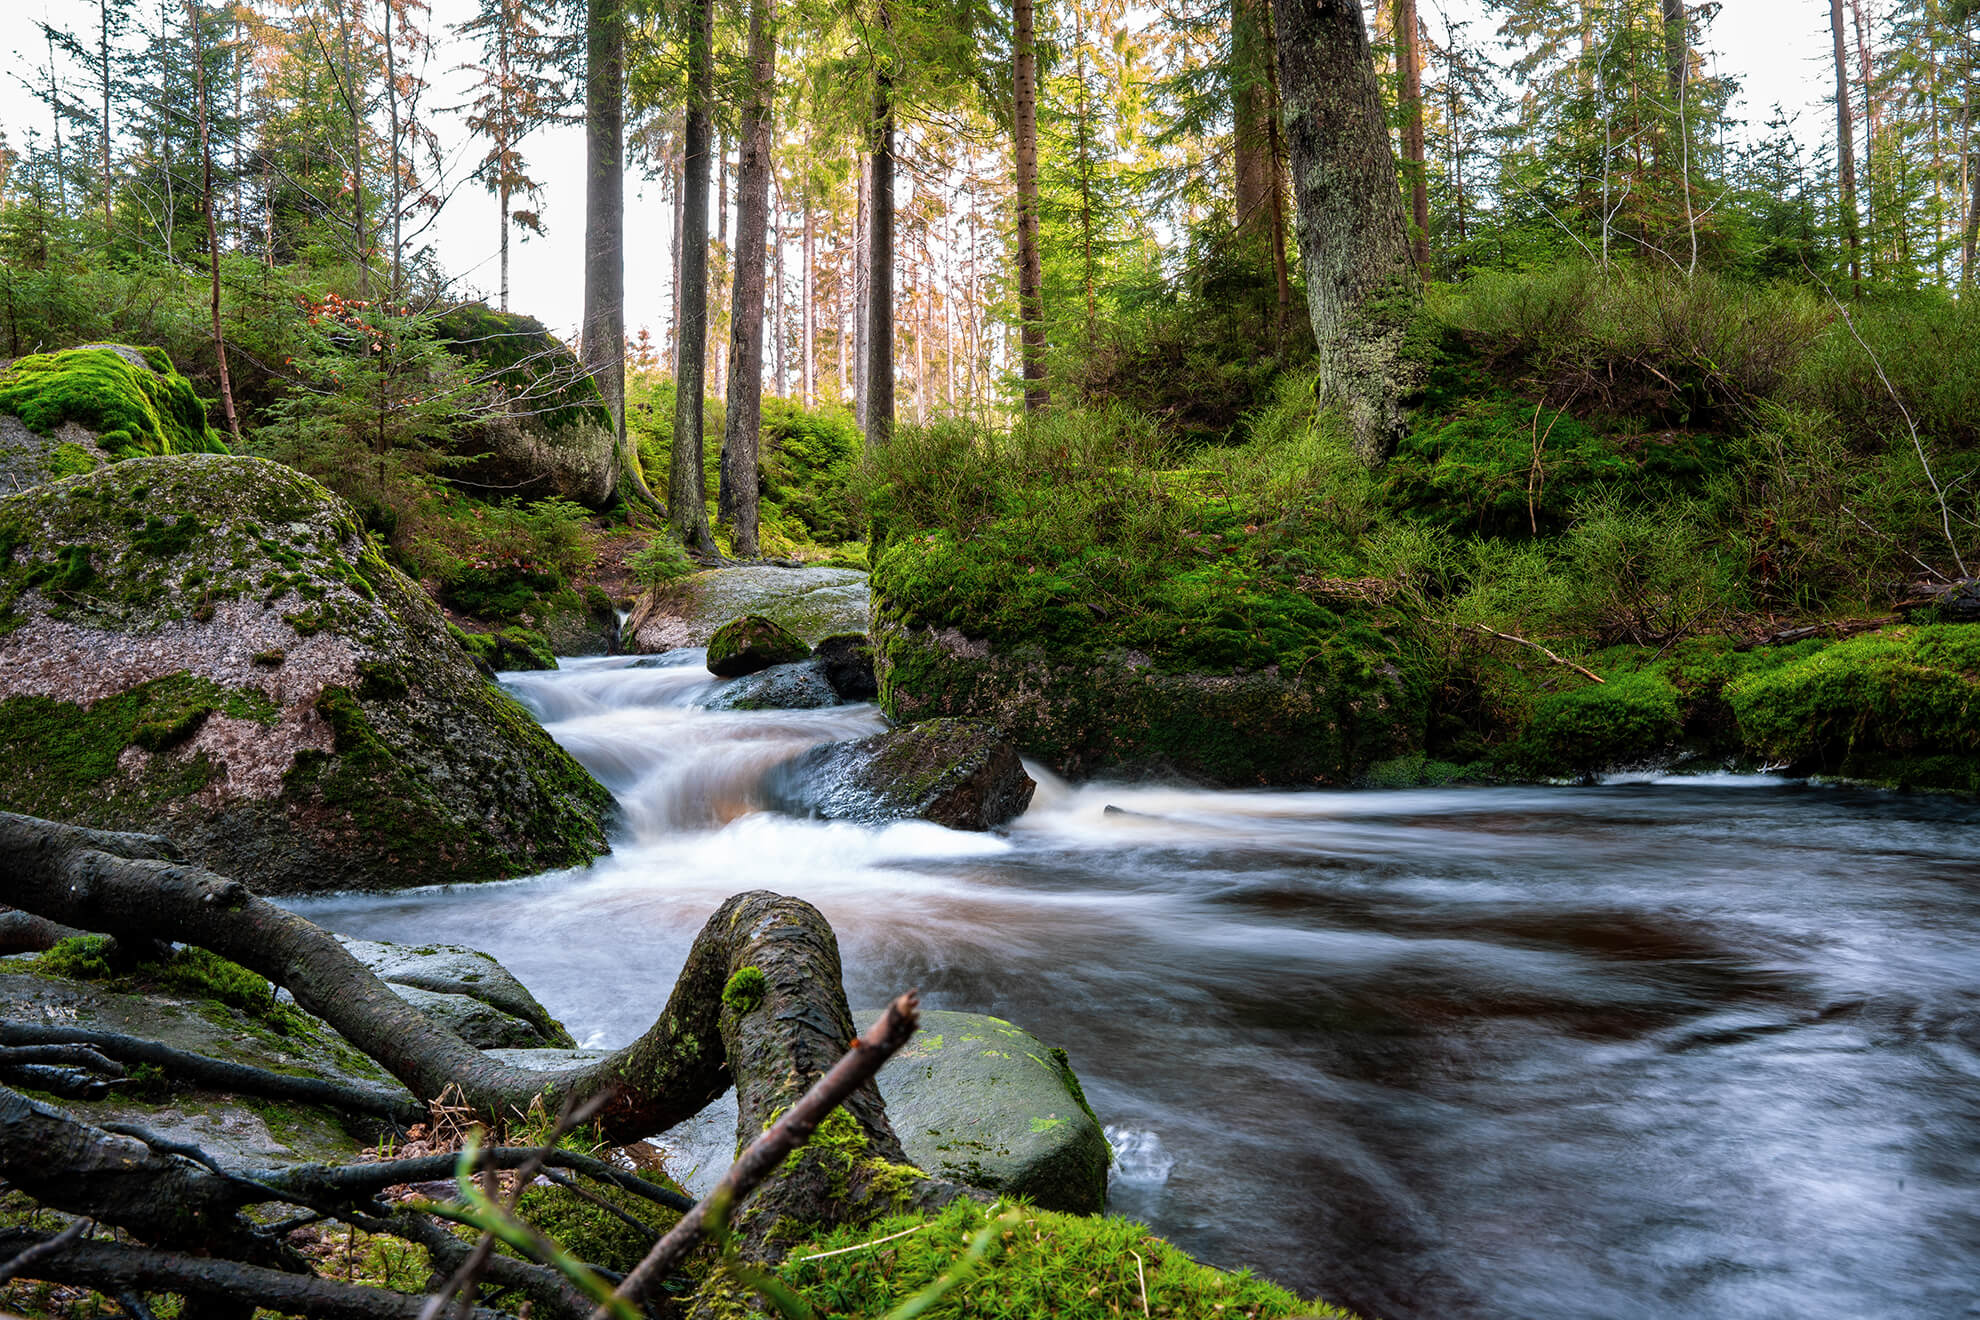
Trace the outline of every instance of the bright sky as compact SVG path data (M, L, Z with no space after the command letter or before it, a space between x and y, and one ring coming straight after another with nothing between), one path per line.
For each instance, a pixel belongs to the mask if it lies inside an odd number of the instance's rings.
M1739 77L1744 91L1735 111L1757 131L1776 102L1795 114L1801 141L1812 144L1827 132L1823 98L1830 74L1826 3L1821 0L1727 0L1708 36L1718 71ZM545 237L512 236L512 308L536 315L560 333L575 338L582 290L581 238L584 215L583 131L579 125L536 133L522 147L544 188ZM36 18L87 31L95 7L86 0L0 0L0 54L8 57L10 76L0 83L0 124L17 147L32 125L48 130L46 111L18 81L44 58ZM628 178L626 235L627 323L630 334L645 324L661 334L668 295L671 214L658 181ZM429 235L465 297L480 291L492 299L499 283L495 200L477 184L461 186ZM441 39L428 70L428 107L450 106L465 100L468 75L449 72L469 54L447 34L447 26L472 12L471 0L433 0L433 32ZM1490 37L1478 0L1421 0L1421 13L1434 30L1450 18L1470 22L1474 42ZM434 114L430 120L462 161L479 157L458 150L464 131L457 115Z

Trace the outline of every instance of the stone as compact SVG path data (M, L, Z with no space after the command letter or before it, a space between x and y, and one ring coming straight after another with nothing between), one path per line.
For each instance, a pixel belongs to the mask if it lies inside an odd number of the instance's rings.
M1104 1212L1110 1148L1063 1050L1047 1047L1030 1033L998 1017L924 1009L919 1031L876 1078L891 1122L910 1160L932 1175L994 1192L1026 1197L1042 1208L1085 1215ZM879 1010L853 1012L855 1022L873 1021Z
M480 1048L572 1047L574 1043L566 1030L505 967L487 953L457 945L405 945L337 936L340 945L405 999ZM434 1002L443 999L467 1002L451 1004Z
M815 660L775 666L732 680L724 685L702 704L704 709L725 710L815 709L840 705L840 695L829 681L825 667Z
M803 641L775 622L763 616L751 614L732 620L716 630L708 643L707 668L718 677L738 677L775 666L801 661L809 656L811 650Z
M821 639L814 648L814 657L823 665L826 678L837 693L847 701L863 701L875 699L879 692L871 643L865 633L840 633Z
M940 718L898 728L863 739L815 746L772 770L765 780L766 797L776 808L799 815L873 823L918 818L956 829L986 831L1024 812L1037 786L1023 768L1016 749L988 722Z
M169 834L196 863L270 894L397 887L502 878L580 864L603 852L613 798L511 698L481 677L428 595L384 559L348 505L302 473L260 458L190 454L131 458L0 500L0 760L15 769L0 782L0 808L83 825Z
M71 349L31 354L0 364L0 491L8 493L91 471L114 461L149 454L228 451L206 419L205 409L191 383L176 371L164 351L114 344L85 344Z
M704 571L669 586L646 591L636 601L622 631L624 650L654 654L682 647L705 646L721 625L743 614L764 615L807 642L866 627L869 608L868 575L852 569L748 566Z

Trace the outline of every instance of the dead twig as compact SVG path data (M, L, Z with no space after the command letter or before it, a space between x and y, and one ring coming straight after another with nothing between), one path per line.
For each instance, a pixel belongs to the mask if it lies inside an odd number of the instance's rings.
M1605 680L1599 675L1581 665L1558 654L1540 643L1491 628L1481 623L1472 623L1469 627L1494 638L1515 643L1536 650L1554 663L1574 670L1598 684L1604 684ZM1458 631L1463 631L1468 626L1445 620L1433 618L1433 621Z
M53 1237L29 1246L9 1260L0 1263L0 1283L4 1283L35 1262L56 1256L65 1251L93 1228L93 1220L79 1219Z
M637 1304L650 1284L671 1269L707 1231L710 1218L726 1223L731 1211L793 1152L806 1141L830 1112L868 1081L911 1037L919 1025L917 992L910 991L896 998L877 1020L806 1094L742 1153L714 1189L691 1209L647 1254L615 1291L614 1297ZM600 1305L591 1320L610 1320L610 1308Z

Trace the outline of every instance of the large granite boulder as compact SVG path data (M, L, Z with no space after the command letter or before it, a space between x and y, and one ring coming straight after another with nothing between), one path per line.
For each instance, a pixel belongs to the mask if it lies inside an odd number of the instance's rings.
M489 954L458 945L405 945L337 936L341 945L404 999L478 1048L569 1048L576 1045L567 1031L504 966Z
M0 808L92 826L168 833L199 863L270 893L383 888L506 877L581 863L603 851L611 797L518 704L481 678L426 594L382 558L346 505L308 477L266 460L210 455L136 458L0 500L0 755L12 770L0 783Z
M1045 1209L1091 1214L1104 1211L1111 1150L1063 1050L1048 1047L1028 1032L998 1017L941 1011L923 1011L920 1030L877 1078L892 1124L911 1160L933 1175L995 1192L1023 1196ZM878 1011L854 1012L855 1022L871 1021Z
M869 601L866 573L848 569L751 566L704 571L670 586L647 591L638 599L621 632L625 650L652 654L682 647L707 645L718 628L741 615L756 614L770 619L806 642L866 627Z
M809 646L789 631L768 618L752 614L732 620L716 630L707 643L707 669L718 677L731 678L754 673L774 666L794 663L806 659L810 653Z
M1037 786L1023 768L1015 748L991 724L971 720L938 718L858 740L819 745L773 769L765 781L766 798L779 809L800 815L873 823L918 818L956 829L986 831L1024 812Z

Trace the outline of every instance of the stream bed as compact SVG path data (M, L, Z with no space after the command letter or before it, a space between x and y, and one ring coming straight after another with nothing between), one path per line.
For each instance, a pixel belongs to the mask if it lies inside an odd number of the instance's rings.
M961 834L918 822L877 828L777 818L755 808L761 772L805 746L884 728L874 706L754 713L697 710L716 687L693 650L663 657L582 659L505 681L618 797L625 813L615 853L586 869L491 885L294 902L330 928L377 939L463 943L494 953L586 1044L622 1045L652 1022L702 922L732 892L767 887L815 902L838 931L855 1006L919 985L929 1007L997 1013L1066 1048L1119 1154L1110 1203L1201 1257L1388 1318L1969 1317L1980 1312L1980 808L1965 802L1740 778L1638 779L1595 787L1278 793L1042 781L1033 807L1002 836Z

